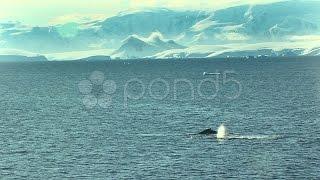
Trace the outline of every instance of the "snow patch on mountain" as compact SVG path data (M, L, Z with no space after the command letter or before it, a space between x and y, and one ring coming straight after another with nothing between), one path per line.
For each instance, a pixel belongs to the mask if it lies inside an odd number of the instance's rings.
M51 61L63 61L74 60L83 59L89 57L98 55L101 56L110 56L114 50L115 49L101 49L97 50L81 51L74 51L59 53L53 53L43 54Z
M306 49L303 53L303 55L314 56L320 56L320 47L318 47L314 48Z

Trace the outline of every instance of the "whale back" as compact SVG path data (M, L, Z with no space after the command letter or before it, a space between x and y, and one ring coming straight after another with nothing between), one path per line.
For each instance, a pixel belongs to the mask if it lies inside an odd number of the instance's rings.
M216 134L218 133L210 128L208 129L206 129L198 133L198 134L203 135L207 135Z

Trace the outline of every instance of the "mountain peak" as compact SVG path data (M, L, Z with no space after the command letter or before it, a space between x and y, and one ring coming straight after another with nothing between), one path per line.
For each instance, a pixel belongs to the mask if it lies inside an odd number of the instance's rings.
M162 34L158 31L154 32L153 31L147 39L147 41L152 42L156 42L163 41L164 38Z
M163 35L159 32L152 32L148 38L139 37L138 35L131 35L124 40L123 43L120 48L113 53L112 57L115 58L119 57L122 58L140 58L150 56L156 53L158 53L165 50L174 49L180 49L185 47L176 43L172 40L165 41L162 39L164 39Z
M122 41L123 44L128 43L139 42L143 42L143 39L142 41L138 35L129 35L127 38Z

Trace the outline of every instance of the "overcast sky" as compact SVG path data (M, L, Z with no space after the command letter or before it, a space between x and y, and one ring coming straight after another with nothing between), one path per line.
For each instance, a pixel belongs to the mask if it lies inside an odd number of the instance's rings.
M76 21L76 22L94 19L103 19L115 15L120 12L130 10L145 8L150 8L161 7L173 9L190 9L213 10L226 7L244 4L271 3L269 2L281 1L279 0L0 0L0 21L19 21L26 24L43 26L51 24L63 23L67 22Z

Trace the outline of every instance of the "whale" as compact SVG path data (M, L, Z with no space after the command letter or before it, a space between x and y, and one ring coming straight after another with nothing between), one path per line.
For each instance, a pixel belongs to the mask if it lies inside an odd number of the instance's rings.
M218 139L223 139L227 138L228 132L227 133L227 128L223 125L225 124L221 124L218 128L217 131L213 130L210 128L208 128L198 133L200 135L213 135Z
M207 129L206 129L198 133L200 135L213 135L217 134L217 131L215 131L210 128L209 128Z
M207 136L212 137L220 141L221 140L228 140L241 139L250 140L265 139L269 139L269 140L281 138L281 136L277 135L248 135L230 134L226 126L222 123L217 129L218 130L213 130L210 128L205 129L197 133L191 135L196 135Z

